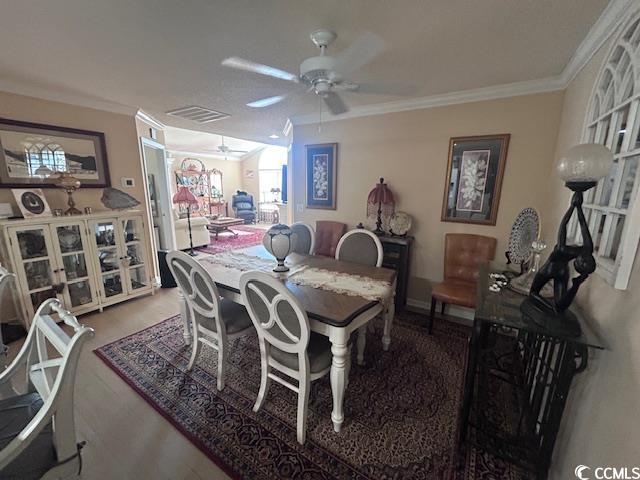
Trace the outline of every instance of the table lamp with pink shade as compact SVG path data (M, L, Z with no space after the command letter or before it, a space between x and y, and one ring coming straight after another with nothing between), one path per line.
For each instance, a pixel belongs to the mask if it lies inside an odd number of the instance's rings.
M192 233L190 219L190 210L192 205L198 204L198 200L190 190L185 186L180 186L177 191L172 200L173 204L186 205L187 211L188 228L189 234L190 246L190 250L189 255L193 256L197 255L196 254L193 249Z

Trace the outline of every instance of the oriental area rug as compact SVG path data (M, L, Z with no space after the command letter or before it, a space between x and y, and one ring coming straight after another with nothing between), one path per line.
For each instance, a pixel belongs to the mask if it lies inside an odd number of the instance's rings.
M459 421L469 329L446 322L437 322L431 337L424 329L424 317L405 312L393 326L391 349L385 353L381 348L382 320L376 319L369 328L364 366L358 366L354 358L344 403L345 422L340 433L334 433L331 420L332 400L329 376L312 383L308 413L307 441L303 446L296 442L296 394L273 381L265 404L258 413L252 411L260 384L260 355L256 336L250 335L230 343L224 391L216 388L216 352L204 346L192 372L185 371L191 348L183 343L181 321L177 315L144 330L99 348L95 352L104 362L181 433L233 478L261 479L509 479L522 478L511 466L474 449L467 451L463 458L456 454L455 444Z
M229 232L221 232L216 240L215 235L211 235L209 245L194 249L200 252L211 254L215 254L232 250L245 248L261 244L266 228L244 225L230 227L231 230L238 234L236 236Z

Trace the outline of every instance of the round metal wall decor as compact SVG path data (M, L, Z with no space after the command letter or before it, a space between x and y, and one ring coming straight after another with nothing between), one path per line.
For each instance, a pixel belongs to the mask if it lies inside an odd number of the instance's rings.
M507 256L510 261L515 264L521 264L527 262L531 255L532 251L532 243L538 239L540 223L539 216L535 209L529 207L522 210L517 216L512 226L508 244Z

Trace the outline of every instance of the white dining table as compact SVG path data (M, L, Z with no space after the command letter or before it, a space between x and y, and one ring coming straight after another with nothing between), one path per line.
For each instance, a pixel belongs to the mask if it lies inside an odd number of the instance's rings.
M391 330L395 313L394 302L396 275L395 271L384 268L367 266L320 256L293 254L288 255L287 264L293 267L309 267L326 271L355 276L376 281L387 282L389 286L385 298L378 300L364 298L356 294L338 293L334 291L297 284L288 280L290 272L276 274L299 301L307 313L311 330L328 337L331 343L332 361L330 376L333 404L331 416L335 432L340 432L344 420L343 402L349 376L351 353L351 345L350 338L353 332L358 331L356 342L358 364L363 365L366 342L366 332L369 322L382 313L384 317L384 325L382 338L382 349L388 351L391 341ZM210 274L218 288L220 295L240 304L244 303L239 289L240 277L245 269L235 268L227 264L217 263L208 254L201 254L196 257ZM265 259L272 260L275 268L275 260L262 245L234 251L249 257L254 257L263 264ZM181 297L181 311L184 341L188 345L192 342L191 323L185 301Z

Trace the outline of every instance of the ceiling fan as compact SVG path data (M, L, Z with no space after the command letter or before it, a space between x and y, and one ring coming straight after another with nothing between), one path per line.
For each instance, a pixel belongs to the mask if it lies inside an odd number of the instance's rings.
M244 154L248 153L248 151L231 149L227 146L224 143L224 136L221 136L221 145L219 145L216 149L217 152L223 154Z
M386 46L384 41L379 37L371 33L365 33L347 48L335 56L327 55L327 49L338 36L333 32L325 29L319 29L310 34L311 41L320 49L320 54L306 59L301 63L299 75L237 57L231 57L222 61L222 65L240 70L252 72L288 81L304 87L306 92L312 92L321 97L331 113L335 115L347 112L349 108L338 93L342 91L367 93L396 94L393 87L381 88L374 85L359 84L348 81L345 77L368 63L385 50ZM249 107L258 108L267 107L278 103L293 94L303 92L301 91L288 93L264 98L248 103Z

